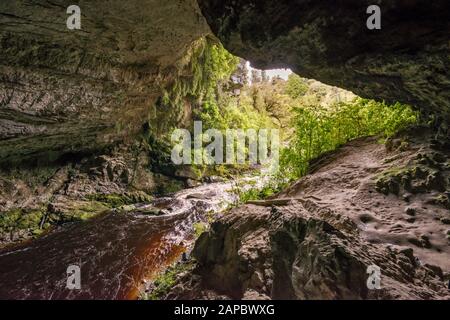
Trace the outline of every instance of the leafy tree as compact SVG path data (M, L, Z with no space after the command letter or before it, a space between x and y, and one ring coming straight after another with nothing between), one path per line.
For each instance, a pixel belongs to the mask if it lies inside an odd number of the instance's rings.
M283 174L291 179L297 179L307 173L309 161L325 152L333 150L350 140L360 137L374 135L391 136L400 130L418 122L418 114L410 106L397 103L392 106L372 100L358 98L351 103L339 103L330 108L322 108L315 105L295 107L292 125L295 131L295 135L287 148L282 151L281 164Z
M196 100L194 112L194 116L196 120L202 120L204 130L214 128L221 130L236 128L246 129L251 128L257 129L262 127L269 128L273 126L270 118L263 108L257 109L253 103L250 104L244 93L237 97L233 91L234 86L230 86L231 78L235 76L245 78L248 72L245 66L246 62L232 55L219 44L213 44L206 47L203 51L200 60L202 64L201 69L202 77L207 77L205 82L202 86L200 91L195 94ZM263 101L262 97L258 97L258 101Z
M260 81L267 78L267 73L252 68L252 84L244 87L238 95L234 93L231 76L247 78L245 62L227 52L221 44L204 38L191 51L189 64L192 76L178 78L158 102L157 110L162 110L163 116L167 118L167 105L183 107L188 101L193 107L194 119L203 121L203 129L215 128L221 130L237 128L243 129L280 128L284 147L281 153L280 165L282 174L269 189L276 190L277 184L282 185L288 180L296 179L307 173L309 161L323 153L335 149L347 141L359 137L380 134L387 137L407 126L417 122L418 115L408 106L397 103L391 106L387 104L359 98L351 102L341 102L324 107L319 104L328 89L319 85L315 89L304 79L292 73L287 80L275 77L270 81ZM179 116L179 113L173 112L174 116Z
M299 76L295 74L290 74L288 78L286 89L286 94L290 96L292 99L296 99L302 96L307 92L308 88L308 86L304 80Z

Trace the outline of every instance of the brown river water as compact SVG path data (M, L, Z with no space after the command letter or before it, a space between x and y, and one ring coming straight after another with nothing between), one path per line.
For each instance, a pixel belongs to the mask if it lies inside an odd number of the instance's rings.
M170 197L160 198L149 204L140 205L161 208L166 212L161 216L148 215L138 212L107 212L88 221L69 225L34 240L0 250L0 299L136 299L143 279L151 279L152 275L179 259L188 244L193 243L193 223L205 220L206 212L222 212L236 197L231 191L233 183L209 183L196 188L184 190ZM67 268L71 265L80 266L81 289L67 290Z

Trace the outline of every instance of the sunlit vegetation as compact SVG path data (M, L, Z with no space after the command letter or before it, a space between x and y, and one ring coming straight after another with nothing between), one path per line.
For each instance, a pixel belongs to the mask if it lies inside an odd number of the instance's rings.
M280 173L275 182L260 190L251 190L246 192L245 199L266 197L276 192L288 182L305 175L308 170L309 161L328 151L334 150L343 144L355 138L374 135L379 135L381 139L389 137L398 131L418 121L418 114L408 106L397 103L393 105L375 101L358 98L351 93L291 74L287 81L280 78L269 78L265 73L253 69L250 73L246 68L245 62L226 51L221 44L214 40L205 38L200 40L194 45L186 58L190 76L180 76L165 91L165 95L157 102L164 106L176 106L176 110L189 103L193 111L193 120L201 120L204 130L215 128L223 131L227 129L245 129L276 128L280 129L283 148L281 154ZM226 175L239 166L215 166L216 173ZM204 173L205 168L194 168ZM168 162L168 151L164 157ZM163 150L170 151L170 145Z
M282 179L277 178L264 185L260 187L255 187L243 190L241 189L237 189L238 200L236 205L242 204L247 202L253 200L265 199L271 196L280 191L283 187L287 186L287 182L283 183Z
M298 106L293 109L293 118L292 125L295 131L295 135L286 148L282 151L281 162L282 173L285 178L294 179L301 177L307 173L309 161L328 151L334 150L341 145L355 138L374 135L378 135L382 138L390 137L398 131L418 121L418 114L412 110L409 106L398 103L391 105L364 99L358 98L351 102L335 104L329 108L321 108L314 105Z
M181 273L188 271L193 269L194 265L191 261L185 263L179 262L174 264L168 268L163 272L157 276L153 282L153 288L150 292L141 294L140 297L141 300L159 300L163 298L170 290L176 284L177 278Z
M234 56L224 49L222 45L215 40L203 37L194 44L183 62L186 66L182 70L189 70L188 75L182 74L163 90L164 94L157 100L155 108L157 115L150 120L144 138L149 148L153 166L170 165L170 134L173 128L166 127L170 124L178 121L171 121L175 117L179 117L188 104L192 110L193 121L202 121L203 131L212 128L222 130L237 128L242 129L248 129L269 128L273 127L272 119L267 112L255 109L253 103L237 92L243 87L231 78L238 70L240 59ZM217 174L228 175L230 170L238 169L219 165L211 168ZM198 165L195 170L205 172L206 168Z
M274 79L265 83L257 79L245 92L253 96L258 110L270 111L271 117L277 120L282 131L283 147L281 153L279 174L265 186L240 192L239 196L242 203L250 200L266 198L282 190L291 182L307 174L310 161L326 152L334 150L349 141L358 138L368 136L379 136L380 142L409 126L417 124L420 115L409 106L398 103L391 105L381 102L359 98L350 93L338 89L312 83L292 73L287 81L279 79Z
M232 80L231 76L236 74L239 66L240 60L232 55L224 49L222 45L208 42L201 60L202 64L202 73L209 75L203 76L204 84L201 93L198 98L194 111L194 119L202 121L204 130L212 128L221 130L237 128L242 129L246 129L251 128L255 129L273 127L272 120L266 111L258 109L241 91L243 83L238 83Z
M291 74L289 77L285 90L286 94L293 99L297 99L300 98L305 95L308 90L308 86L305 81L305 79L303 79L299 76L295 74Z

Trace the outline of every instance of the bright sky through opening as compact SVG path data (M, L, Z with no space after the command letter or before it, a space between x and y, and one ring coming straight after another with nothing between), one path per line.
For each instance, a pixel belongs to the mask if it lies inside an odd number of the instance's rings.
M278 76L285 80L287 80L289 75L293 73L290 69L274 69L270 70L265 70L268 77L273 78ZM251 72L253 68L251 67L250 62L247 62L246 65L247 66L249 79L251 79Z

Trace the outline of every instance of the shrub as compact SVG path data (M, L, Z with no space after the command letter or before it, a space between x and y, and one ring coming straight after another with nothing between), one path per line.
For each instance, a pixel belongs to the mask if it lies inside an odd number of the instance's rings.
M384 138L390 137L398 131L418 122L418 113L412 110L410 106L397 103L390 106L386 104L365 99L357 98L351 103L339 103L329 108L325 108L313 105L294 108L293 126L295 130L295 134L288 147L284 148L281 153L280 165L283 176L292 179L297 179L307 173L309 161L325 152L330 151L351 140L360 137L374 135L380 135Z

